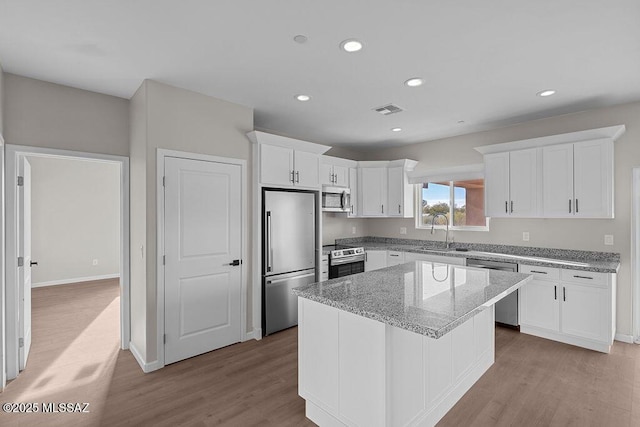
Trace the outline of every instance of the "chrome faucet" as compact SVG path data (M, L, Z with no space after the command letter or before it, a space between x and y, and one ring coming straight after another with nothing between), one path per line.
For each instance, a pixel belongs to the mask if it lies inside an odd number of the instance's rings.
M449 223L448 218L445 214L439 213L438 213L433 216L431 223L431 234L434 234L434 227L435 219L439 216L443 216L446 220L446 228L445 239L446 249L450 249L450 244L448 236L449 230Z

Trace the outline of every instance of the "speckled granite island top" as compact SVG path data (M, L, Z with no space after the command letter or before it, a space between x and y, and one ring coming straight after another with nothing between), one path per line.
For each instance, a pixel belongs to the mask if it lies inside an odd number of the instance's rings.
M530 280L532 276L526 274L474 268L424 261L415 261L409 263L312 284L292 289L295 295L394 326L434 338L439 338L482 310L492 305Z

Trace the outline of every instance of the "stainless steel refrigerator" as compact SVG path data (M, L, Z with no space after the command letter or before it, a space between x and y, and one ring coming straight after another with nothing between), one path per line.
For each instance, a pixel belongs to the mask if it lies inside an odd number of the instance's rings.
M265 190L263 192L262 280L263 286L263 330L266 335L297 325L298 321L297 310L297 298L290 293L292 288L315 282L316 272L316 194L312 192L275 190Z

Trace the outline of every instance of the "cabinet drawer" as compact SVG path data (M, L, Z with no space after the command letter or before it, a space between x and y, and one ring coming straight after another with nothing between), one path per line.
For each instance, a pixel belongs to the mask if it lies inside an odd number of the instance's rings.
M604 273L588 271L561 269L560 277L562 281L577 283L588 285L606 286L608 282L608 274Z
M533 274L535 279L544 280L560 280L560 270L555 268L549 267L528 265L524 265L520 264L518 271L525 274Z

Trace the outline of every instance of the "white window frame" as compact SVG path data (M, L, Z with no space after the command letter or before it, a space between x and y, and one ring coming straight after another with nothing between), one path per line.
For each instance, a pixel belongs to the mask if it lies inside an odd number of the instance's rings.
M448 229L452 231L482 231L486 232L490 231L490 217L485 216L486 222L486 226L453 226L453 217L452 212L454 201L454 185L453 187L454 180L449 180L450 193L449 198L450 209L448 219L449 224ZM422 224L422 197L421 190L423 184L414 184L415 210L415 229L431 229L432 225ZM434 225L433 228L445 230L448 227L445 225Z

